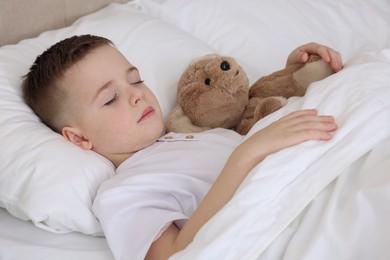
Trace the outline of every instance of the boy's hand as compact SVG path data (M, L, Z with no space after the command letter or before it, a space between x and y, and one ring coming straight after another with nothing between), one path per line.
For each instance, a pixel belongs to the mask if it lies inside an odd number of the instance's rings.
M307 109L293 112L283 117L257 132L250 137L235 150L239 153L239 158L243 163L245 160L249 169L252 168L267 156L280 150L309 140L330 140L333 136L332 132L336 130L337 126L333 117L329 116L318 115L317 109Z
M342 62L341 55L336 51L327 46L312 42L301 46L292 51L287 60L286 66L297 63L306 63L310 54L318 54L325 62L329 63L332 69L336 72L340 71L342 68Z

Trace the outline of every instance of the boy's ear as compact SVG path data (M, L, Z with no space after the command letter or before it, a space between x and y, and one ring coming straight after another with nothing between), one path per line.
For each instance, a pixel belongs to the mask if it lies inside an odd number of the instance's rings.
M68 127L63 127L62 131L62 135L68 140L74 144L78 146L83 149L87 150L91 150L93 146L90 140L81 134L81 132L76 128L66 126Z

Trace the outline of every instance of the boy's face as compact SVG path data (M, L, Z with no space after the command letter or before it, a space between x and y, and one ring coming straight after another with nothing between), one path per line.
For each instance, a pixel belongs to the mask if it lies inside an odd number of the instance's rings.
M158 102L154 95L142 81L138 71L116 48L109 45L96 48L84 58L68 69L60 82L60 86L67 89L73 110L69 126L64 127L62 132L65 137L80 147L93 150L109 159L117 166L135 152L152 144L163 134L163 119L161 110Z

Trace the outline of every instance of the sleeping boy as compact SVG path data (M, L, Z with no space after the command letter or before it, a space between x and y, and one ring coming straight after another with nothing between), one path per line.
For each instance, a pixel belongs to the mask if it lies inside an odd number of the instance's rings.
M128 61L114 46L110 40L99 36L81 35L65 39L55 44L38 56L23 82L24 99L46 125L80 148L91 150L109 159L117 168L117 174L100 187L93 206L94 213L100 221L110 247L116 259L166 259L187 246L202 226L228 202L249 172L267 156L280 150L309 140L328 141L337 127L333 116L321 115L314 109L296 111L276 121L245 139L233 131L225 129L215 129L191 135L172 133L164 134L163 116L157 99L144 83L137 68ZM336 72L342 68L340 54L330 48L316 43L309 43L294 50L287 59L287 64L305 62L311 53L319 54Z

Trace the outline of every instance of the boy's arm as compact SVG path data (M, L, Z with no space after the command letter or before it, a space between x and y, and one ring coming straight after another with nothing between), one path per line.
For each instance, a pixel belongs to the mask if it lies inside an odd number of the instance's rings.
M292 113L271 124L267 127L259 131L250 137L233 151L222 171L197 209L181 230L180 230L173 224L153 243L145 259L166 259L170 256L186 247L192 240L201 227L225 205L232 197L241 183L251 170L268 155L276 152L282 149L308 140L329 140L332 136L331 132L337 128L333 118L329 116L317 116L317 111L313 110L305 110Z

